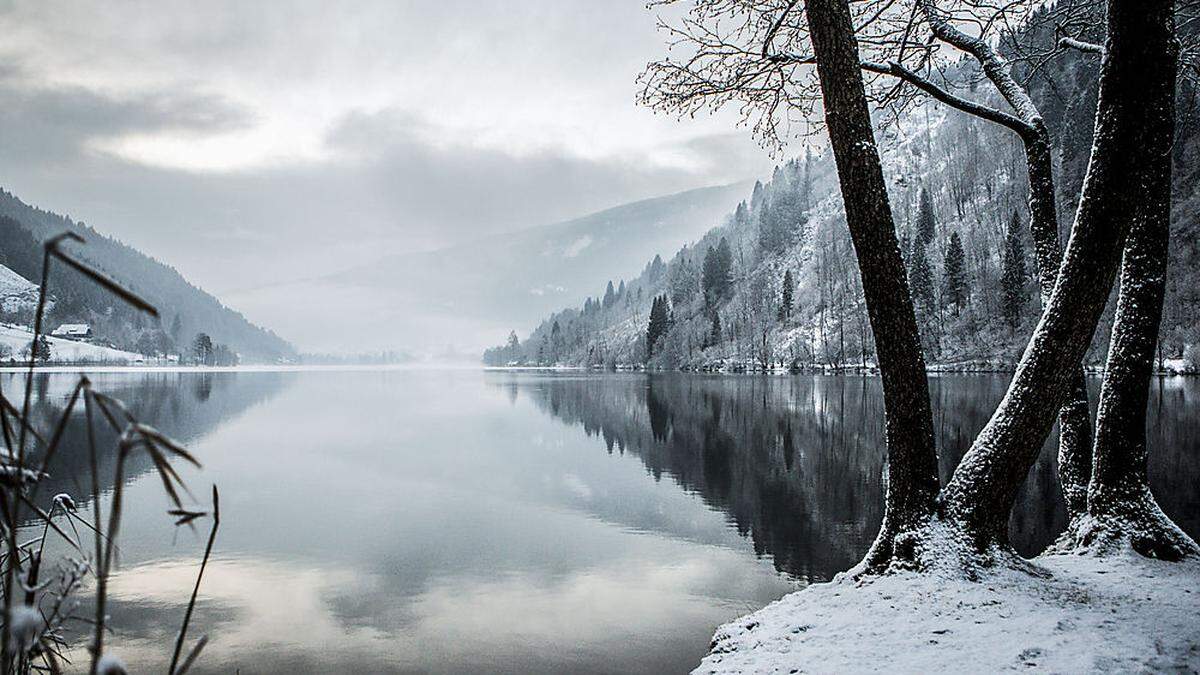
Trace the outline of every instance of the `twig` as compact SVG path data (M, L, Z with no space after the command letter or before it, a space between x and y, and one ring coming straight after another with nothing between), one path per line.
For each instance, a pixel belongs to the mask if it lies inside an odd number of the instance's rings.
M213 510L213 524L207 542L203 558L176 643L169 670L169 674L174 675L185 672L208 638L203 637L186 660L182 668L177 671L176 667L182 647L195 605L202 578L213 547L220 522L218 487L214 484L212 488Z

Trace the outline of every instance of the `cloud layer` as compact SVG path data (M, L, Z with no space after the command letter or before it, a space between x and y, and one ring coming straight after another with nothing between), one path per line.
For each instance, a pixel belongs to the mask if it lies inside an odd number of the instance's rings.
M488 234L552 222L632 200L760 175L770 161L727 116L679 123L634 106L635 78L642 65L665 50L641 1L598 3L582 0L326 3L161 2L151 11L137 3L21 1L0 4L0 184L33 204L73 216L176 266L188 277L236 306L242 290L354 267L381 256L468 242ZM304 312L303 300L273 308L279 314Z

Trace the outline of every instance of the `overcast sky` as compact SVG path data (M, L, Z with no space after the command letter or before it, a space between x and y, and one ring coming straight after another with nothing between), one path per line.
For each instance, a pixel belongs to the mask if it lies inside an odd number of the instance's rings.
M32 204L75 217L177 267L187 277L232 305L261 285L355 265L386 254L439 247L489 233L552 222L632 200L763 175L771 161L728 116L678 122L634 105L636 76L646 61L664 54L663 40L642 0L458 0L328 2L0 0L0 184Z

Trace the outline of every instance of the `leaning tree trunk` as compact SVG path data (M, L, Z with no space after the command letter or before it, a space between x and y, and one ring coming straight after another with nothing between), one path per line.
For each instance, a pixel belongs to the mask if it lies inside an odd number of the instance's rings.
M1031 123L1032 133L1023 136L1029 176L1030 229L1034 243L1043 306L1048 304L1057 280L1062 254L1059 242L1050 137L1039 114ZM1058 465L1060 482L1070 519L1073 523L1086 512L1088 483L1091 472L1091 421L1084 373L1080 364L1075 371L1069 395L1058 412L1059 434Z
M1011 66L996 48L981 37L963 32L953 25L935 0L921 0L919 7L936 37L973 56L979 63L983 71L1015 113L1016 121L1004 115L982 115L1013 129L1021 136L1025 151L1029 182L1030 230L1034 244L1042 303L1047 306L1055 285L1062 257L1058 233L1058 224L1050 138L1041 114L1025 87L1012 75ZM1086 511L1087 486L1091 470L1091 424L1084 374L1080 365L1077 370L1070 394L1060 410L1059 468L1060 480L1072 522ZM977 107L964 107L959 103L960 109L979 115Z
M1172 58L1171 0L1108 0L1108 46L1102 67L1093 149L1076 218L1055 287L1002 402L955 471L943 494L946 516L966 531L976 549L1008 548L1007 523L1015 495L1034 462L1059 410L1070 393L1078 369L1063 364L1079 364L1087 349L1114 282L1122 248L1139 200L1144 198L1143 187L1128 179L1155 165L1160 154L1153 141L1161 131L1148 124L1144 103L1157 93L1163 65Z
M847 221L857 257L871 326L875 335L884 396L888 458L888 478L884 524L865 562L873 568L910 553L896 550L900 534L916 530L931 517L938 487L937 464L927 378L913 305L898 244L860 69L860 60L848 0L809 0L805 6L823 97L827 127L836 162Z
M1162 311L1167 269L1171 205L1172 141L1174 130L1174 90L1177 56L1172 52L1146 74L1146 90L1141 100L1147 155L1153 160L1130 175L1127 181L1141 192L1123 255L1118 300L1099 406L1091 479L1087 494L1088 516L1068 533L1076 545L1102 554L1121 550L1127 545L1146 556L1175 560L1190 555L1200 555L1200 547L1163 514L1148 487L1145 415Z

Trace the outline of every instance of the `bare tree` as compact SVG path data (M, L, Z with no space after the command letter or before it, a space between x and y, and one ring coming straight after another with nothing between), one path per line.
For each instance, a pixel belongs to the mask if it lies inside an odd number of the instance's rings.
M1200 548L1161 511L1149 488L1146 475L1146 408L1165 294L1171 209L1172 147L1175 119L1175 82L1179 67L1173 48L1147 73L1146 94L1142 100L1146 162L1135 166L1125 180L1139 190L1122 259L1119 295L1100 401L1085 518L1076 521L1059 543L1060 548L1081 548L1103 554L1131 547L1143 555L1171 560L1200 554ZM1095 47L1076 38L1062 38L1073 40L1072 47L1091 50Z
M998 49L992 33L1009 28L1014 19L1029 19L1030 2L985 3L972 0L958 0L947 10L935 0L916 0L913 12L878 21L866 28L884 61L863 60L864 70L897 78L904 86L883 88L879 101L891 107L895 116L911 108L915 95L924 94L957 110L1012 130L1022 141L1029 181L1028 207L1042 302L1046 304L1054 287L1062 254L1059 239L1051 140L1044 119L1024 84L1015 77L1011 66ZM1086 510L1086 492L1090 472L1091 426L1084 373L1079 366L1069 399L1059 411L1059 474L1070 516L1075 519ZM966 75L948 76L945 70L958 59L939 59L939 48L945 44L975 60L986 79L1008 107L1008 111L968 98L957 90L962 87L975 88L976 80Z
M1053 410L1047 410L1047 404L1060 404L1070 392L1074 372L1060 364L1077 362L1086 350L1112 286L1130 223L1140 214L1144 187L1128 176L1152 176L1162 160L1161 133L1170 139L1171 117L1147 112L1170 106L1174 83L1173 68L1163 67L1174 60L1172 4L1169 0L1108 0L1107 41L1100 79L1100 91L1092 154L1073 229L1055 287L1005 397L960 464L944 491L947 514L974 536L977 546L1006 542L1007 515L1020 484L1036 456L1053 420Z
M1024 353L1004 399L936 499L941 508L934 514L937 481L928 390L915 319L872 129L856 31L894 17L886 14L898 3L861 3L852 11L849 0L809 0L801 17L796 0L700 0L678 27L665 26L675 42L693 50L686 60L650 63L643 77L643 103L683 115L736 102L745 120L766 143L778 148L791 124L821 102L839 173L848 225L857 256L884 385L889 477L885 523L865 562L870 570L892 561L932 565L956 553L963 565L983 554L1017 559L1007 542L1007 524L1013 501L1058 413L1079 381L1079 364L1089 345L1115 278L1140 191L1125 175L1151 176L1162 157L1155 142L1162 123L1146 124L1144 105L1161 105L1161 63L1173 58L1171 0L1109 0L1093 152L1070 239L1037 328ZM1017 115L983 106L954 95L954 105L1027 134L1032 125ZM1043 269L1052 269L1058 256L1056 231L1052 255L1039 256ZM938 20L937 8L928 0L920 0L924 18ZM953 95L937 86L924 90L935 98ZM956 535L935 536L930 528L949 526ZM921 77L911 70L905 80L918 83ZM1020 103L1023 91L1008 92Z

